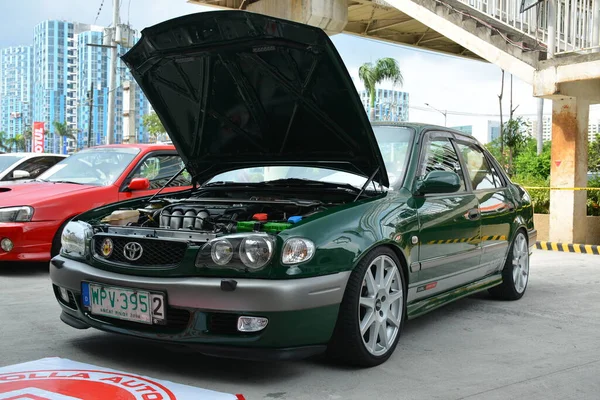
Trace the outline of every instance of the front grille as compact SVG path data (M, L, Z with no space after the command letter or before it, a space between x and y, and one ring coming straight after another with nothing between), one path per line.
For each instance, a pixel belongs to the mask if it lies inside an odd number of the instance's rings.
M174 266L180 263L183 258L188 244L182 242L153 239L98 235L94 237L94 253L100 259L116 263L137 266ZM142 253L140 258L132 261L126 258L124 250L126 245L133 242L138 243L142 249ZM111 238L113 245L113 250L109 257L104 257L102 254L103 241L107 238Z
M237 329L237 323L239 315L235 314L221 313L214 313L210 315L208 327L208 332L215 334L242 334Z

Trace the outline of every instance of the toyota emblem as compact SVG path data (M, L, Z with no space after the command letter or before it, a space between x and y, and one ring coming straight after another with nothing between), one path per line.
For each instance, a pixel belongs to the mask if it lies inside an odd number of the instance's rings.
M142 245L136 242L129 242L124 246L123 253L125 258L131 261L135 261L141 258L143 251Z

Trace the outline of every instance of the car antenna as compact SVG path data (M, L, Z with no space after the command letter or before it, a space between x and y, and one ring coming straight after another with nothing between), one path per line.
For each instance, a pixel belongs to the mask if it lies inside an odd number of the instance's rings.
M380 167L378 166L373 173L368 179L362 187L360 191L354 200L353 199L354 202L358 200L367 187L371 182L379 171Z
M185 165L182 169L177 172L177 174L176 174L167 181L163 187L153 195L152 196L148 201L149 204L161 191L162 191L176 178L186 169Z

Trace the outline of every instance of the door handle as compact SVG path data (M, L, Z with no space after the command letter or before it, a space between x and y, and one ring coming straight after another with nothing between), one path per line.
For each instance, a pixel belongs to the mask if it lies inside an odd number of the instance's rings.
M470 210L469 210L467 214L467 218L471 220L477 220L480 216L480 212L478 208L474 208Z

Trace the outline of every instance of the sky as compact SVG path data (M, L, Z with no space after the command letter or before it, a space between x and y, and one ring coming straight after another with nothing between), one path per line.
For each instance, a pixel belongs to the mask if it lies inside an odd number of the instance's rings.
M409 120L416 122L426 122L443 125L444 117L441 113L428 108L424 103L429 103L432 107L449 112L447 119L447 126L474 125L474 136L485 142L485 134L488 120L499 121L499 108L498 99L501 83L501 69L495 65L372 40L339 33L331 37L355 82L358 91L363 89L358 76L358 69L364 62L373 62L382 57L392 57L398 60L404 79L404 85L395 89L409 92L410 100ZM34 26L44 20L57 19L107 26L112 22L112 0L20 0L16 1L3 1L0 17L0 48L18 45L32 44ZM190 4L183 0L121 0L121 21L130 23L136 30L182 15L211 10L210 8ZM513 107L518 106L516 114L524 114L533 120L537 111L537 99L532 96L532 87L514 76L513 81ZM505 74L503 111L507 114L510 98L510 74ZM482 117L451 115L452 112L487 114ZM600 109L594 108L590 117L592 121L600 118ZM545 101L544 114L551 115L551 102ZM385 82L380 87L393 88L390 83Z

